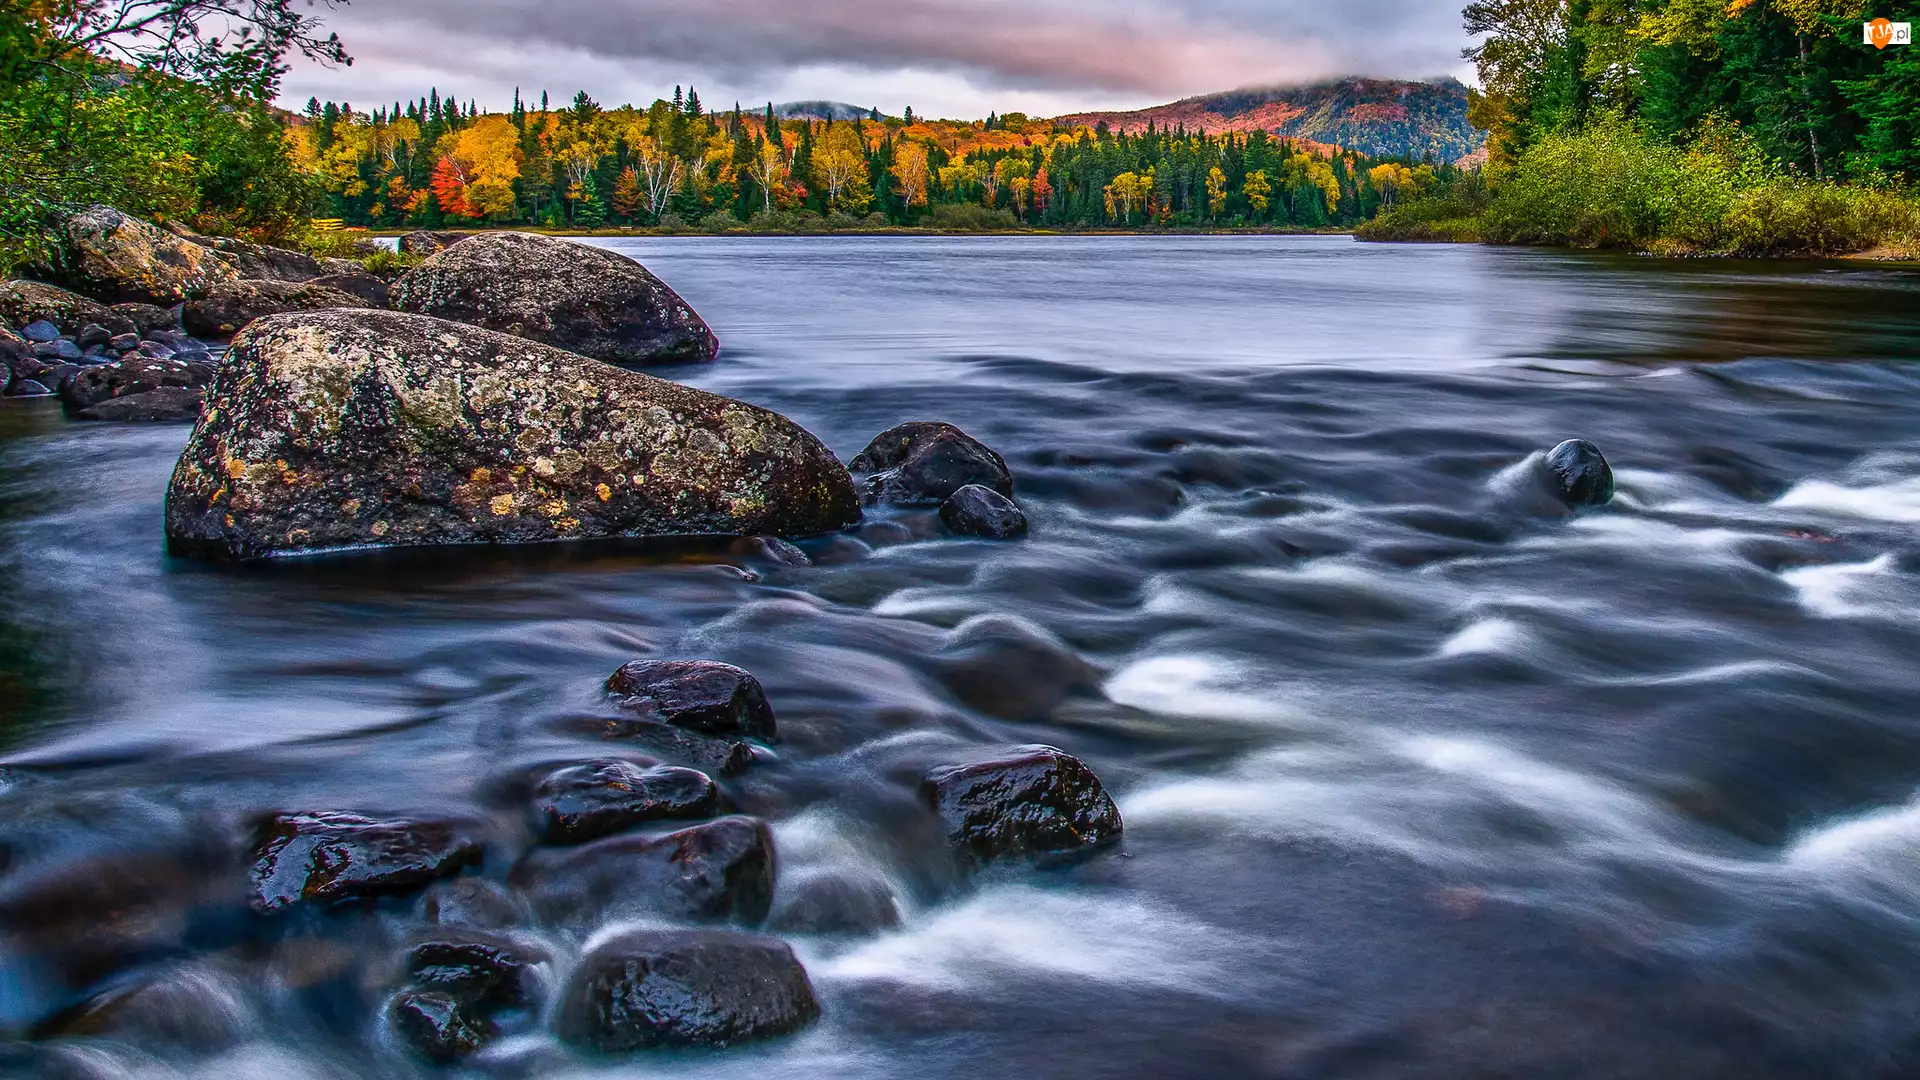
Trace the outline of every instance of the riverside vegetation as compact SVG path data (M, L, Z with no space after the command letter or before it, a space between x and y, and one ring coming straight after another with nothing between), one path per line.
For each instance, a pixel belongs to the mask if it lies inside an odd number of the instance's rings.
M1880 11L1862 0L1740 0L1724 5L1671 0L1635 4L1588 0L1477 0L1464 9L1468 31L1487 36L1467 55L1477 62L1483 89L1475 93L1470 114L1490 134L1485 170L1446 176L1420 199L1405 201L1356 231L1365 240L1460 240L1623 249L1663 254L1920 256L1920 51L1865 45L1860 27Z

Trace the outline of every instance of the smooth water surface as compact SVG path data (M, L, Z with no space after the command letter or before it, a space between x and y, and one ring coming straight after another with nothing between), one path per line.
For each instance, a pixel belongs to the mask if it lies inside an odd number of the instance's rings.
M1693 263L1309 238L672 239L614 242L680 290L723 340L718 364L664 374L786 413L850 458L878 431L911 418L956 422L1007 456L1036 535L1017 545L946 540L928 513L881 512L853 538L811 540L809 568L732 551L619 544L310 559L237 569L172 562L162 555L161 496L187 430L70 425L44 404L0 402L0 910L0 1029L23 1037L98 993L159 984L185 1020L0 1049L24 1076L315 1078L426 1075L385 1036L379 1013L417 913L405 902L281 932L247 925L205 883L244 879L237 839L265 811L326 809L473 816L518 836L504 778L605 750L572 727L614 667L640 655L722 659L758 673L779 712L783 738L728 794L775 825L782 883L839 872L889 881L906 915L902 929L861 939L795 939L826 1010L802 1036L720 1053L592 1060L564 1053L537 1023L465 1068L469 1075L555 1077L1875 1077L1920 1075L1920 327L1920 275L1871 268ZM1069 867L1001 870L966 884L938 871L914 788L924 770L984 746L1060 745L1096 768L1126 817L1122 847ZM1620 477L1613 506L1569 517L1530 485L1537 452L1576 436L1602 445ZM99 934L53 948L20 900L64 880ZM597 926L533 927L559 980ZM518 852L507 846L480 871L502 880Z

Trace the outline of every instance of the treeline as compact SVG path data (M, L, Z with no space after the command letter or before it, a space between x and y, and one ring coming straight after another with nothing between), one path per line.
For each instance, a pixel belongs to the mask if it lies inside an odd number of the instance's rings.
M1331 147L1252 134L1152 130L1130 135L1099 127L1068 128L1014 114L973 123L873 116L853 120L783 119L773 109L710 111L695 92L675 93L643 108L607 109L581 92L566 106L516 100L508 113L489 113L434 90L420 100L367 111L310 100L295 135L301 164L321 179L329 214L353 225L381 228L535 225L564 230L630 226L702 229L929 226L955 229L1133 227L1349 227L1451 176L1451 168L1406 160L1377 161Z
M1478 65L1482 87L1472 97L1469 117L1490 134L1484 175L1445 179L1427 194L1360 231L1368 238L1464 239L1634 248L1672 253L1837 254L1883 247L1920 256L1920 202L1920 54L1910 46L1875 48L1862 31L1881 5L1863 0L1474 0L1464 11L1468 32L1485 37L1468 54Z

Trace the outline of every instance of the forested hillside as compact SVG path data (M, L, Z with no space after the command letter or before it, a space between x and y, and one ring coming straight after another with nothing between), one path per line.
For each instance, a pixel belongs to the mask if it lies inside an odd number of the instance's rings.
M1183 126L1190 130L1251 132L1259 129L1281 137L1333 144L1375 156L1453 163L1479 149L1484 137L1467 121L1468 90L1453 78L1421 82L1383 79L1352 78L1312 85L1238 90L1186 99L1177 103L1134 112L1090 113L1062 118L1069 123L1092 125L1103 122L1116 130L1141 131L1151 124L1160 128Z

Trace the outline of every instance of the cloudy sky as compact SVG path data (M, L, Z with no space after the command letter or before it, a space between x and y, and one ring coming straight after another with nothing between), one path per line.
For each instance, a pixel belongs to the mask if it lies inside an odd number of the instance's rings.
M1044 116L1082 110L1141 107L1219 90L1356 73L1419 78L1465 74L1458 0L536 0L356 0L324 12L357 60L351 70L328 70L302 63L286 78L283 100L296 105L313 95L367 107L420 97L430 86L497 110L507 107L517 86L536 102L543 89L559 101L584 88L603 104L646 103L681 84L696 86L708 107L827 98L938 117L979 118L992 109Z

